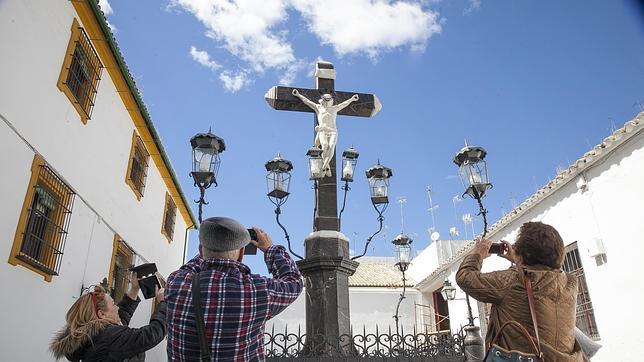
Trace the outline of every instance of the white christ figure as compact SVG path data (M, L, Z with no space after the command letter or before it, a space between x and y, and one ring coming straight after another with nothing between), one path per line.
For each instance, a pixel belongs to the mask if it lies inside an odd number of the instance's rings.
M318 120L318 124L315 128L316 133L315 140L315 146L320 147L322 151L322 156L323 162L322 169L326 177L331 175L330 163L334 155L337 138L337 133L336 121L337 113L355 101L359 100L358 94L354 94L351 98L337 105L333 105L333 97L329 94L323 94L320 100L316 103L301 95L297 89L293 89L292 94L300 99L306 105L315 111Z

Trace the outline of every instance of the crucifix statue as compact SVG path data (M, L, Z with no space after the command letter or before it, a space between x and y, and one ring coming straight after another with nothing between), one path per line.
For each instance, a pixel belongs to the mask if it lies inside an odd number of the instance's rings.
M314 230L305 240L305 259L296 262L304 276L306 291L305 303L306 311L306 329L311 341L323 337L332 344L320 344L322 349L308 351L315 355L326 355L324 347L336 343L341 335L351 335L349 311L348 277L354 273L359 263L350 259L348 238L340 232L337 207L337 185L335 148L338 134L336 120L338 115L370 117L379 112L381 105L376 95L363 93L334 91L335 69L331 63L318 60L315 71L316 89L275 86L266 93L265 98L269 105L276 110L282 110L314 113L314 128L315 132L314 145L322 149L324 177L315 181L315 205Z
M300 94L298 90L294 89L291 93L299 98L305 104L315 111L318 124L315 128L316 134L314 142L315 146L321 148L323 163L322 170L325 176L332 176L330 164L335 152L337 140L337 130L336 121L337 113L353 102L359 100L359 96L355 94L347 100L337 105L333 105L333 97L329 94L323 94L317 104Z

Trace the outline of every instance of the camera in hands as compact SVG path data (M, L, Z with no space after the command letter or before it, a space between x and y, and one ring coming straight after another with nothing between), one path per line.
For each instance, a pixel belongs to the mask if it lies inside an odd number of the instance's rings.
M244 251L244 255L256 255L257 253L257 248L254 244L250 243L245 247ZM251 240L257 241L257 235L256 231L252 228L248 228L250 229L247 229L250 235Z

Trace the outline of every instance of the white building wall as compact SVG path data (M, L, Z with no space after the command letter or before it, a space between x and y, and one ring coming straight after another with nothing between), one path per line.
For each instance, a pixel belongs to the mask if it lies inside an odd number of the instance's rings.
M577 241L601 341L602 347L592 361L633 361L639 359L639 346L644 345L644 337L638 330L644 319L639 312L644 295L639 268L644 247L641 241L644 234L644 217L641 206L644 201L644 131L641 126L639 133L585 171L588 191L582 192L577 186L578 176L556 191L524 214L491 235L492 240L507 240L513 243L521 223L529 221L540 221L554 226L560 233L566 245ZM596 238L602 239L606 248L607 263L598 267L592 256ZM484 262L484 272L508 267L507 262L492 257Z
M363 326L368 334L375 333L377 325L380 333L388 333L390 327L393 334L397 331L394 318L396 306L403 288L350 287L350 320L355 334L363 334ZM306 290L304 290L297 300L281 313L268 322L265 330L270 333L274 327L275 333L283 333L288 326L289 333L297 333L299 325L302 334L306 332L305 307ZM422 317L417 312L415 304L427 304L422 295L418 290L408 287L400 307L399 316L400 325L406 334L412 333L414 328L422 325Z
M91 119L84 125L69 100L56 86L70 35L70 28L75 17L80 21L70 1L34 1L8 0L0 2L0 43L3 49L0 72L0 150L4 156L0 160L3 175L0 179L0 187L3 191L3 202L0 208L0 238L4 241L0 247L0 283L5 291L0 312L4 332L0 342L1 359L8 361L42 361L53 360L47 349L53 333L64 325L65 313L80 293L82 287L97 283L108 276L113 248L114 233L118 233L142 258L156 263L162 275L167 275L182 264L185 231L187 224L177 211L174 239L170 244L161 233L166 187L155 164L150 160L144 196L139 202L125 181L134 125L107 71L103 69ZM54 276L50 284L41 276L22 266L13 266L7 263L31 173L31 167L35 152L39 153L76 193L59 276ZM132 326L142 326L148 322L152 307L149 301L143 301L133 319ZM150 361L165 361L165 342L147 354Z

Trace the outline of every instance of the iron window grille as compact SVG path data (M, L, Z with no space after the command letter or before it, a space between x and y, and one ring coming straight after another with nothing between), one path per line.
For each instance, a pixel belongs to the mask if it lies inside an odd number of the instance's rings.
M599 340L600 337L595 319L594 312L585 276L584 270L578 250L577 241L566 247L566 254L563 265L563 270L568 273L572 274L578 278L578 288L576 312L576 326L587 335L595 340Z
M162 228L162 232L168 239L169 242L173 239L175 222L176 220L176 214L177 208L172 198L169 194L166 194L166 203L165 208Z
M133 137L133 142L130 160L130 166L128 172L127 181L135 192L138 198L142 197L144 193L149 161L150 155L146 149L141 138L135 133Z
M60 268L72 210L75 194L47 165L40 165L38 169L38 176L33 196L29 204L27 221L19 251L16 258L49 275L59 275Z
M126 292L129 282L129 268L133 265L134 259L134 252L127 246L123 240L117 239L115 246L113 261L110 272L110 280L109 284L110 290L110 294L115 303L119 303Z
M84 29L75 20L72 26L72 34L68 47L59 83L60 87L72 102L81 116L83 122L91 118L103 66L97 53Z

